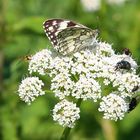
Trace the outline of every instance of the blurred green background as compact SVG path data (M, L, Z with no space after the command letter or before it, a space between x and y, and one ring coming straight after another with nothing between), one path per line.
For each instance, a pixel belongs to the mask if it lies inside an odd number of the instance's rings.
M116 51L121 53L123 48L129 48L132 52L134 59L140 64L140 0L130 0L120 5L109 5L103 0L101 6L97 11L89 11L85 10L80 0L7 0L0 0L0 140L54 140L59 139L64 129L53 121L51 116L53 107L57 101L51 93L38 98L30 107L20 100L17 93L18 86L22 78L28 76L27 69L27 65L23 59L23 56L29 55L38 51L43 48L50 47L51 45L43 31L42 24L44 20L51 18L62 18L74 20L93 29L99 29L100 33L99 37L104 41L113 44L113 47ZM96 105L91 102L84 102L82 105L81 117L76 126L71 132L70 136L70 140L140 140L140 107L138 104L137 108L130 113L121 121L116 122L103 120L100 114L98 113ZM49 87L50 83L47 78L46 83Z

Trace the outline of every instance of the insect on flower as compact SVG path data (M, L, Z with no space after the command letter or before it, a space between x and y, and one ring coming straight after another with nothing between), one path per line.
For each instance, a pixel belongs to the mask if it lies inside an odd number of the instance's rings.
M131 56L132 55L131 51L127 48L124 48L123 51L124 54L127 55Z
M43 23L43 27L45 32L47 36L51 42L53 46L56 51L63 55L68 55L78 51L84 48L91 46L93 46L96 41L95 38L96 38L98 34L98 30L93 30L85 26L74 22L69 20L59 19L51 19L49 20L48 20Z
M23 60L26 61L30 61L32 56L31 55L27 55L23 57Z
M19 60L18 63L18 64L22 62L29 62L30 61L32 56L30 55L26 55L21 57L17 60Z
M29 49L27 53L25 54L27 55L22 56L21 59L22 60L26 62L28 62L32 59L32 55L30 54L29 54L31 50Z
M140 96L135 96L137 97L133 97L130 102L129 104L129 108L128 112L129 112L135 109L138 104L139 104L140 100Z
M115 67L115 70L122 69L130 70L131 69L131 65L128 61L122 60L118 62Z
M128 112L132 111L137 105L137 101L136 98L132 98L129 104L129 108Z
M139 88L139 86L135 86L132 90L132 92L134 92L138 90Z

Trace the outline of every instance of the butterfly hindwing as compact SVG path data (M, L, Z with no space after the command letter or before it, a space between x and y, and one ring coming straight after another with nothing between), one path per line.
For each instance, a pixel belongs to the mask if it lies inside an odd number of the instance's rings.
M92 42L93 36L94 38L97 34L97 30L93 30L85 26L74 22L69 20L57 19L52 19L45 21L43 24L44 29L47 36L51 42L54 47L54 49L61 53L61 54L66 55L77 51L91 44Z
M65 55L68 54L81 50L81 49L90 45L92 45L93 37L97 34L96 30L92 30L88 28L78 27L71 27L67 28L58 33L57 38L58 42L59 42L57 47L57 51Z

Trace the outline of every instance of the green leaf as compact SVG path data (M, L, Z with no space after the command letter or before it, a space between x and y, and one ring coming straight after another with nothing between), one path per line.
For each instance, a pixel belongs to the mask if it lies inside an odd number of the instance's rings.
M21 31L25 29L28 29L38 33L43 33L43 23L46 19L42 17L34 16L32 17L27 17L17 22L13 25L13 31L17 32Z

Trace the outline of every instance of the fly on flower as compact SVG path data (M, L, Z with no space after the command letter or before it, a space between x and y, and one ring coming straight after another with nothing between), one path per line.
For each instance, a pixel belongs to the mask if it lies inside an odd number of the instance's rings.
M30 55L25 55L27 56L23 56L23 60L28 62L29 61L30 61L32 56Z
M20 59L25 62L29 62L32 58L32 55L28 53L32 52L31 51L31 49L29 49L26 53L27 55L22 56Z
M98 30L93 30L85 26L74 22L69 20L59 19L52 19L48 20L43 23L43 27L47 36L51 42L54 47L55 50L63 55L68 55L78 51L84 48L94 45L95 41L96 42L95 38L96 38L98 34Z
M17 63L20 64L18 63L25 62L29 62L32 58L32 56L30 55L26 55L24 56L23 56L19 58Z

